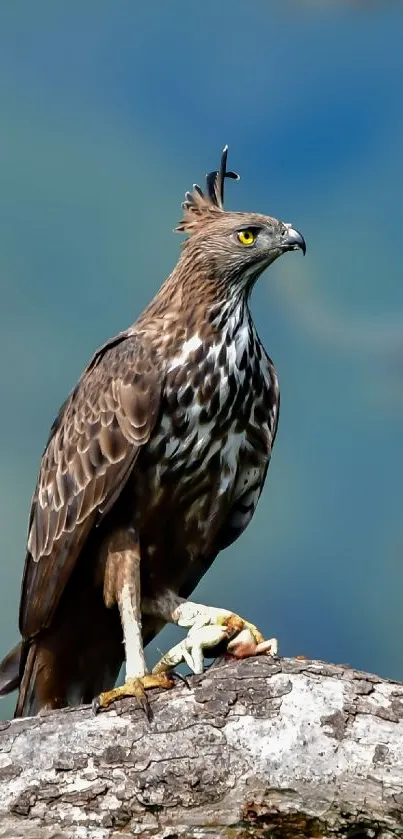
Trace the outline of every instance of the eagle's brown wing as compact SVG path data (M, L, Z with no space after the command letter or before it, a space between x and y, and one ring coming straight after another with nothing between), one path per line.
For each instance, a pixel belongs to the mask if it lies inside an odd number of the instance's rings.
M64 404L53 426L42 460L37 484L32 501L28 538L28 548L23 578L20 611L20 630L23 638L30 638L49 624L84 543L92 529L115 502L131 472L139 450L149 440L159 412L162 383L162 376L155 358L151 358L145 341L130 333L122 333L97 351L77 385Z

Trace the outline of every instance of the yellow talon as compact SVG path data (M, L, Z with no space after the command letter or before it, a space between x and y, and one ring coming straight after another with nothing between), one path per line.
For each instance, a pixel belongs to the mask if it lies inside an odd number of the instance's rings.
M124 684L109 691L101 693L93 702L93 709L95 713L102 708L108 708L111 704L117 700L129 697L136 697L139 701L140 705L148 712L148 700L146 696L146 690L159 687L167 689L172 688L174 684L173 680L165 673L147 674L141 677L133 678L128 678Z

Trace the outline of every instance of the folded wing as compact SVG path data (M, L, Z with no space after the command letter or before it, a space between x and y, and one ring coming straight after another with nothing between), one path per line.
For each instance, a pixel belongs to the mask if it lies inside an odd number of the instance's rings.
M37 484L32 501L28 538L28 547L23 579L20 609L20 631L24 638L32 637L49 624L81 550L91 530L116 502L131 472L140 449L149 439L159 413L162 379L157 359L151 357L145 339L129 333L122 333L97 352L86 369L77 386L64 404L53 426L42 460Z

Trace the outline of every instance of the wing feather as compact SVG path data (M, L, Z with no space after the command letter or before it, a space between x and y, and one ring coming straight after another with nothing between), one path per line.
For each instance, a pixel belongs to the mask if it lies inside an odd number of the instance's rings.
M99 350L91 361L75 389L63 406L53 426L42 460L31 509L27 554L23 579L20 612L20 630L24 638L31 637L49 624L80 552L91 530L113 506L131 472L140 448L149 440L159 412L162 383L162 375L157 361L136 334L123 333Z

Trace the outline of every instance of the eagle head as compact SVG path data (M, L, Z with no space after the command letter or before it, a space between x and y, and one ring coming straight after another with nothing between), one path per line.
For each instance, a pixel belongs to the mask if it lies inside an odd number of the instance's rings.
M226 168L228 147L224 146L219 170L209 173L206 177L206 192L202 191L198 185L194 184L193 189L185 194L185 199L182 205L183 217L176 230L190 235L185 244L188 257L213 269L215 274L228 282L240 284L248 290L261 272L285 252L300 249L305 254L306 248L305 241L301 233L289 224L272 217L255 213L229 212L224 209L224 183L226 178L238 180L239 176Z

